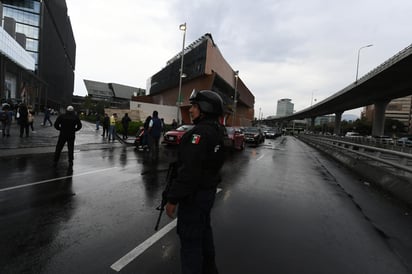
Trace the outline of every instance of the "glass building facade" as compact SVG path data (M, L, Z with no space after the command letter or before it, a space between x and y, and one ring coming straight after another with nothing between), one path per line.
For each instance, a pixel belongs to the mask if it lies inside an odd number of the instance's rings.
M41 3L38 1L25 0L21 1L17 1L3 0L3 16L2 20L4 21L4 17L14 18L15 22L15 29L16 33L21 33L25 35L26 39L26 43L25 48L28 53L32 56L35 61L36 70L38 66L39 45L40 33L40 19Z
M12 38L7 32L0 28L0 52L24 68L28 70L35 71L35 64L34 60L31 55L26 52L25 49L20 46L17 41Z
M64 109L72 100L74 85L74 75L76 46L70 20L67 14L67 8L65 0L0 0L0 13L2 33L11 37L5 38L9 41L7 51L13 51L13 57L0 47L0 98L2 102L8 100L15 102L25 102L37 110L42 110L46 107L51 107L58 110ZM21 59L26 59L26 63L22 64ZM17 51L20 56L16 55Z

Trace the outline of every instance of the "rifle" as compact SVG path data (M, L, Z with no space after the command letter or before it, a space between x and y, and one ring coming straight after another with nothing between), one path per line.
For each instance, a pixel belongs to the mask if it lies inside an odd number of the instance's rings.
M162 214L167 203L167 197L171 187L173 180L173 179L177 177L177 162L174 162L169 164L169 166L166 177L166 185L164 190L162 193L162 197L161 204L155 209L160 211L157 220L155 227L155 231L159 230L158 229Z

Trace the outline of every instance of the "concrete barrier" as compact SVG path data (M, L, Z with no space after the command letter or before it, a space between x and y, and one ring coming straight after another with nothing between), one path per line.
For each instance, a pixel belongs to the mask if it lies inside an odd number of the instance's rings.
M412 206L412 179L411 174L403 171L395 172L389 172L377 164L360 158L355 154L342 150L340 150L322 145L304 138L299 138L304 142L327 154L360 176L366 181L370 182L378 186L385 191L389 192L391 194L396 198Z

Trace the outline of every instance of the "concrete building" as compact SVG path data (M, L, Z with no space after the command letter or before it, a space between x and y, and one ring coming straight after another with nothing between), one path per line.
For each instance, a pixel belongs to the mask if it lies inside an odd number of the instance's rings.
M33 106L37 111L46 106L56 109L62 109L71 102L73 91L76 47L70 20L67 14L67 8L65 0L26 0L22 1L10 0L1 0L0 5L1 28L0 59L0 81L1 85L0 96L2 101L17 102L22 101Z
M286 99L281 99L277 101L277 107L276 116L279 117L285 116L293 114L294 109L294 105L291 101L291 99L284 98Z
M181 52L169 60L164 68L152 76L148 79L147 92L147 96L137 96L132 98L133 101L150 103L175 107L176 109L176 114L174 118L182 123L190 123L189 108L190 108L189 97L193 89L200 90L206 89L215 91L222 97L225 107L225 123L229 125L244 126L251 125L254 115L254 96L239 77L241 74L231 68L219 50L212 37L211 34L207 33L185 48L184 53L183 74L181 90L179 91L180 70L181 62ZM235 95L237 99L236 109L235 107ZM237 115L233 115L235 110Z

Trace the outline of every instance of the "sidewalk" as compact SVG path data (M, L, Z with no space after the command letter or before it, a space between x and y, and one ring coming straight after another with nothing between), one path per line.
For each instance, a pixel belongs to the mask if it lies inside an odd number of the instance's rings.
M20 127L14 119L10 129L10 137L0 137L0 157L4 157L22 155L27 155L45 153L53 153L56 145L59 133L54 127L46 123L46 126L41 126L43 119L43 114L35 115L34 128L33 132L29 128L29 137L19 137L20 133ZM129 137L126 143L121 138L117 138L114 142L109 142L101 136L102 132L102 127L97 131L94 123L82 121L82 129L76 133L75 150L82 149L97 149L118 147L122 147L125 145L133 145L134 137ZM58 117L53 115L51 118L52 122ZM67 146L66 144L63 151L67 151Z

